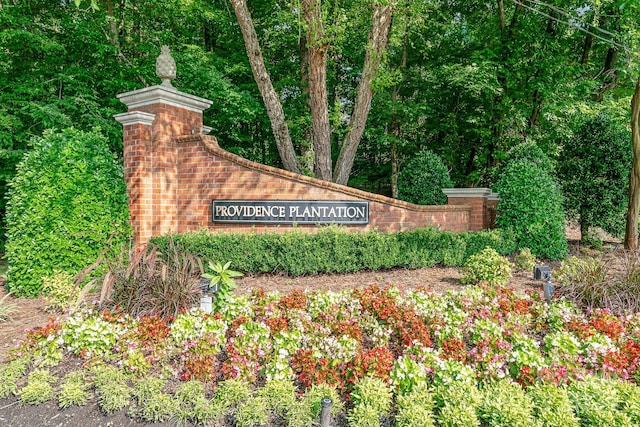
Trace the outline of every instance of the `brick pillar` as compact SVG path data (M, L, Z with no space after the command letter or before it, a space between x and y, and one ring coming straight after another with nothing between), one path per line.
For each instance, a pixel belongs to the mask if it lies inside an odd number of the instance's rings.
M153 86L142 89L117 95L119 99L128 106L128 112L114 117L124 125L125 171L131 173L127 178L127 187L130 200L131 218L136 243L145 243L152 236L178 231L178 156L176 139L180 136L203 133L202 111L211 105L211 101L181 92L170 86ZM136 162L143 162L139 166Z
M448 205L467 205L472 207L469 218L469 223L468 230L473 231L478 231L489 228L489 224L487 210L487 197L493 192L488 188L452 188L441 190L448 196Z

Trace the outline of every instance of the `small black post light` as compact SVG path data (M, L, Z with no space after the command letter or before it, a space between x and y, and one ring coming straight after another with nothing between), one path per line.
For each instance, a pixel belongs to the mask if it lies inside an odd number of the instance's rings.
M332 399L324 397L326 398L321 399L320 427L330 427L330 422L332 402Z
M543 291L545 300L548 304L553 297L555 293L555 289L553 284L551 281L552 277L552 273L551 268L545 265L536 265L533 270L534 280L547 280L543 285Z
M221 287L218 281L213 286L211 285L212 279L203 277L200 277L200 289L203 293L200 302L200 308L206 313L212 313L212 300L213 302L212 294L217 293Z

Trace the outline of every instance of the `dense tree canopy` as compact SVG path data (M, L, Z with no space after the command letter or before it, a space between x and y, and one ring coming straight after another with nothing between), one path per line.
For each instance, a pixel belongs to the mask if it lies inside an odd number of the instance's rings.
M629 104L640 69L637 56L640 19L637 2L626 0L558 0L547 3L537 0L441 0L422 2L407 0L351 0L336 2L304 0L242 0L248 9L267 72L287 125L296 164L305 173L327 176L327 153L318 165L318 138L323 137L331 164L340 163L339 154L356 126L363 126L348 184L395 196L398 172L423 148L437 153L444 161L456 186L492 184L493 171L511 147L526 141L535 143L555 162L561 161L564 143L570 140L578 124L599 113L611 114L628 121ZM265 104L255 80L233 2L227 0L174 2L170 1L88 0L69 2L54 0L0 0L0 218L4 218L4 196L7 184L33 136L41 136L45 129L73 127L86 130L100 126L115 154L121 154L121 126L111 117L125 108L115 97L118 93L158 83L153 66L161 44L169 44L178 65L177 88L215 101L204 117L224 148L246 157L275 166L283 166ZM369 115L356 119L359 88L368 56L373 58ZM375 51L370 39L376 9L391 7L386 45ZM311 76L313 63L325 74ZM313 94L324 79L324 93Z

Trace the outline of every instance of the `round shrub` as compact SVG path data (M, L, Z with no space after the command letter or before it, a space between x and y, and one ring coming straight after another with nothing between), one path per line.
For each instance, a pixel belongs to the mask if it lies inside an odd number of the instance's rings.
M535 256L531 252L529 248L522 248L514 258L514 262L517 269L521 271L532 271L535 266L537 261Z
M450 177L449 172L439 156L432 152L424 150L418 153L403 169L399 175L398 180L398 197L402 200L412 203L423 205L441 205L447 203L447 197L441 190L444 188L451 188L453 184Z
M542 167L523 160L519 160L507 166L495 187L495 191L499 192L498 214L496 220L497 227L506 230L510 230L514 233L518 248L528 247L535 256L555 260L561 259L568 254L568 246L565 234L565 220L563 208L563 199L558 185L550 174Z
M109 150L107 140L96 131L84 132L71 128L60 132L46 131L43 137L32 140L33 148L18 165L16 175L11 182L8 194L6 256L9 264L7 287L13 294L24 296L37 296L42 289L44 277L51 276L55 270L75 274L84 267L95 261L104 244L116 229L115 241L123 240L128 237L128 216L127 199L122 167Z
M599 227L614 235L622 235L624 231L628 201L628 190L629 174L632 164L633 151L631 145L631 135L625 124L616 122L607 115L601 114L582 123L569 143L564 145L560 172L567 212L573 218L578 219L581 227L582 238L585 242L590 238L589 227Z
M494 171L493 176L492 183L495 183L503 174L507 166L517 161L523 160L531 164L535 164L543 168L551 175L555 175L555 169L554 164L545 152L533 141L526 141L516 145L506 152L504 159Z
M475 284L481 282L486 282L491 285L496 286L505 286L507 279L512 275L512 266L506 257L501 256L498 252L488 247L480 252L471 256L464 265L462 271L463 277L460 281L464 284Z

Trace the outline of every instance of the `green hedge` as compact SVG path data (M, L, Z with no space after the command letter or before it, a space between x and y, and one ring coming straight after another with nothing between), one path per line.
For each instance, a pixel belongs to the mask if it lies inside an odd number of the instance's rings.
M296 230L283 233L211 233L205 231L152 238L152 242L159 246L161 251L168 248L171 237L178 247L204 259L231 263L234 269L246 273L283 272L294 276L321 273L343 273L364 270L380 270L398 267L416 268L440 265L453 267L462 266L469 257L487 247L491 247L503 255L515 252L515 240L511 234L496 230L455 234L451 232L428 228L396 233L383 233L375 231L351 232L336 226L322 227L317 233L308 233Z

